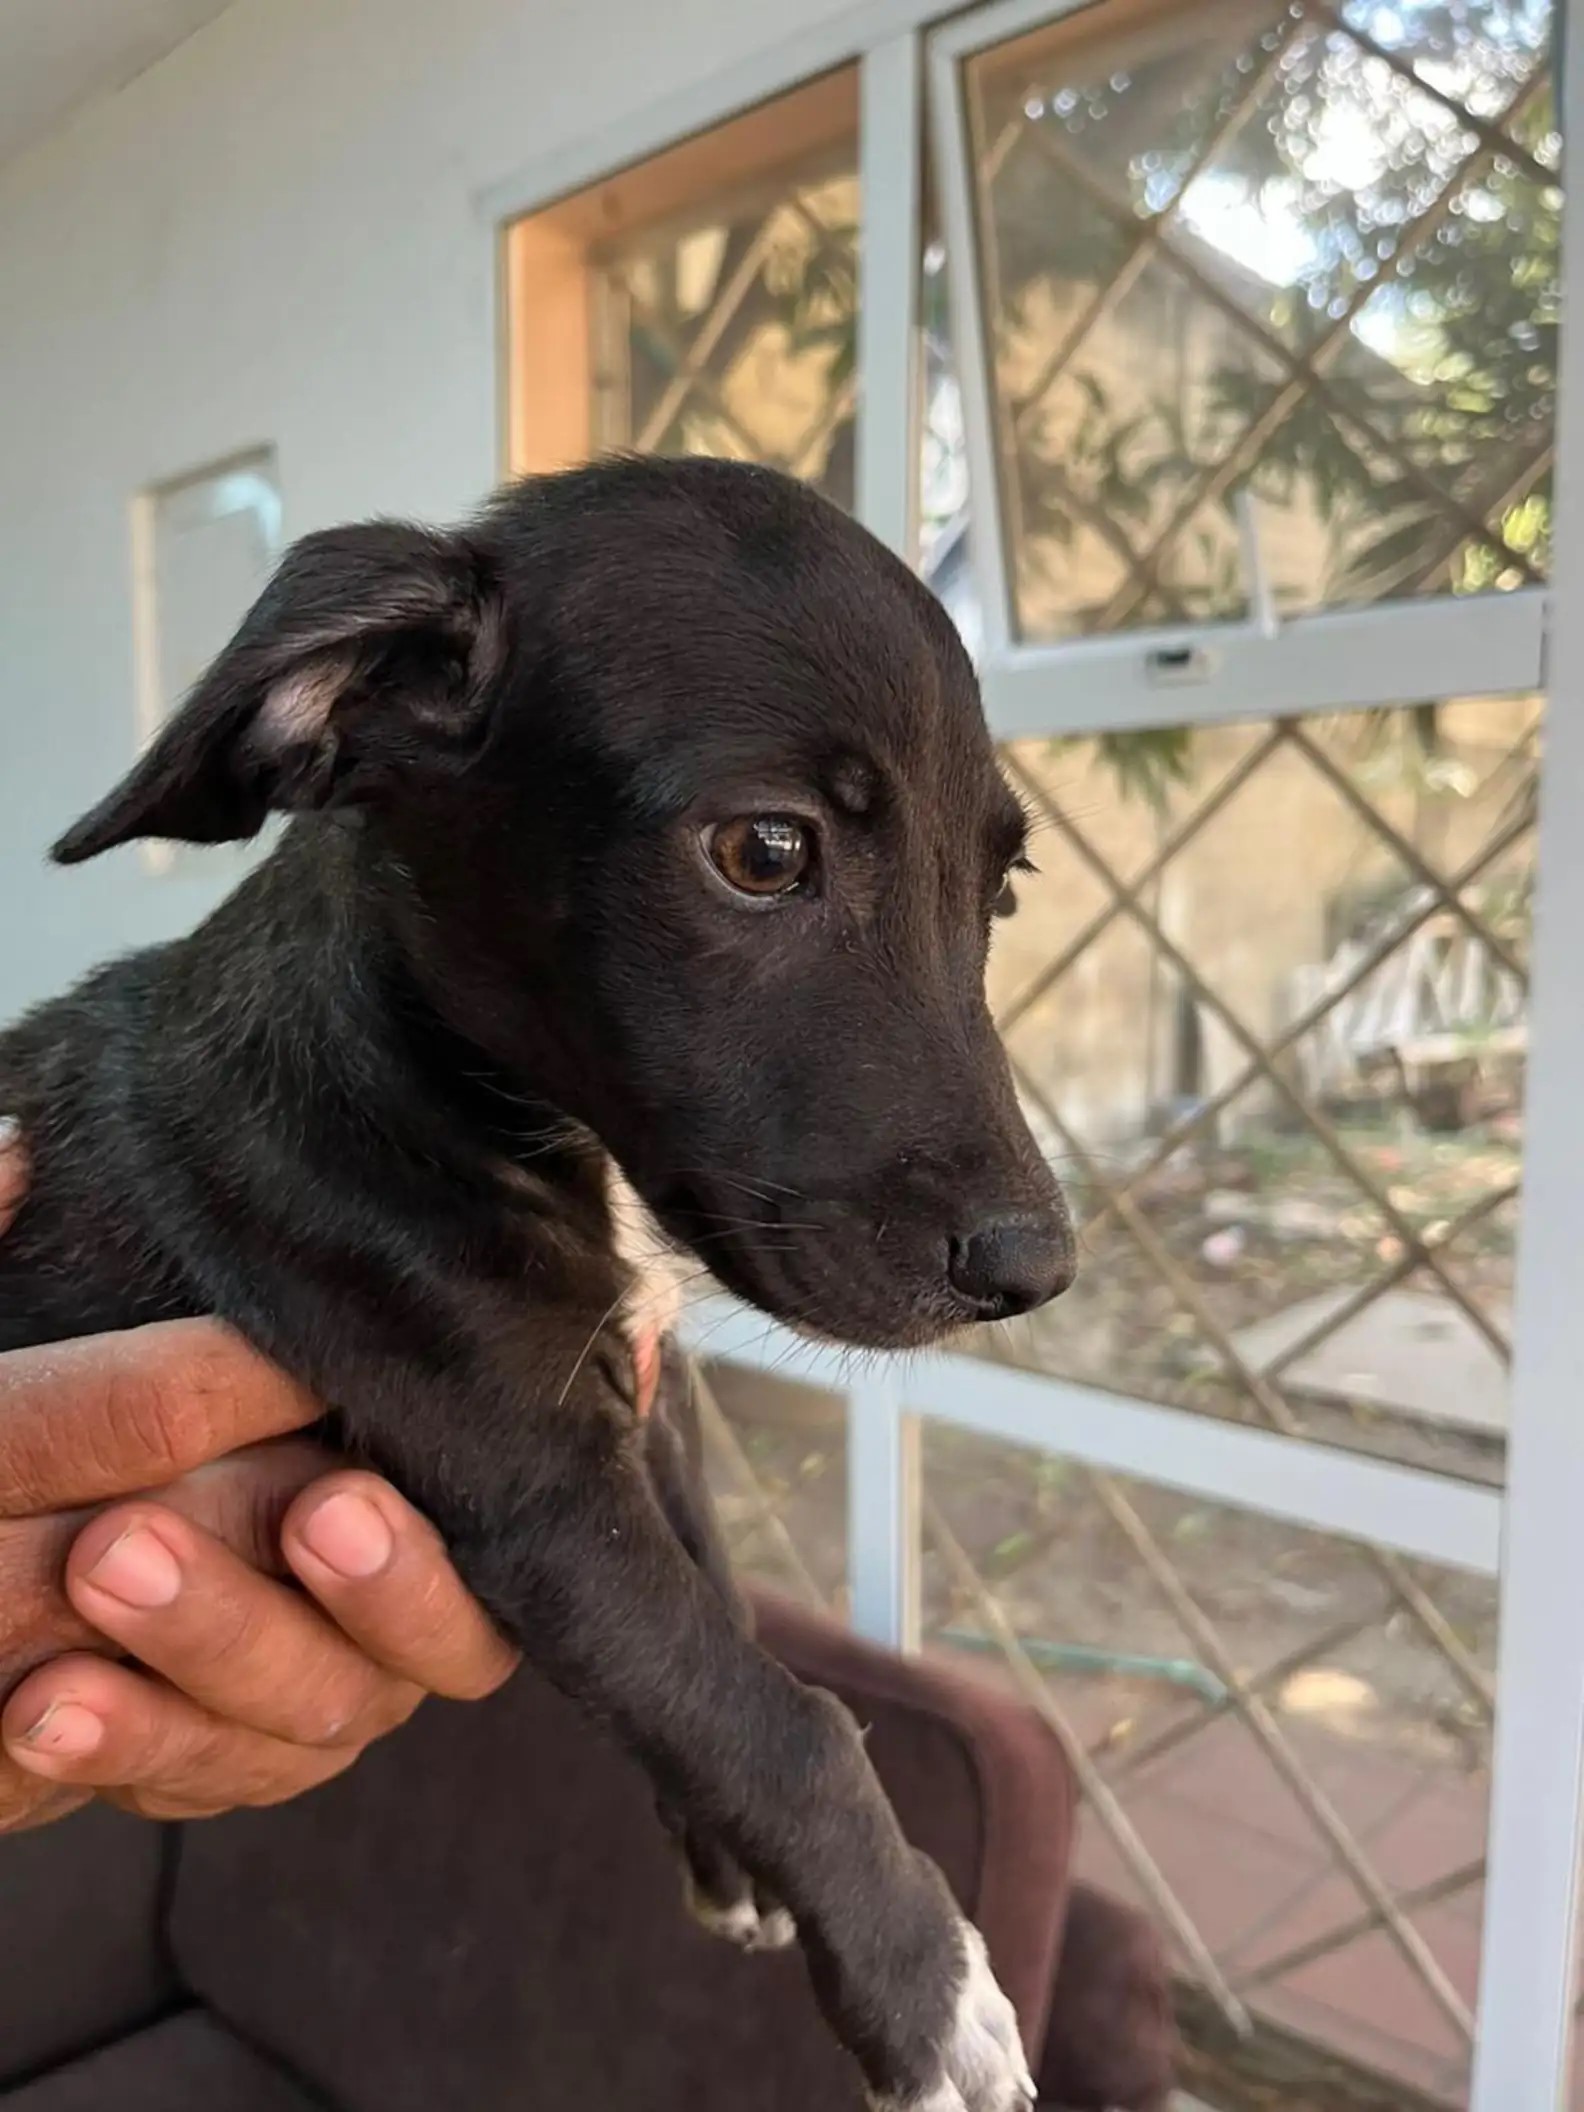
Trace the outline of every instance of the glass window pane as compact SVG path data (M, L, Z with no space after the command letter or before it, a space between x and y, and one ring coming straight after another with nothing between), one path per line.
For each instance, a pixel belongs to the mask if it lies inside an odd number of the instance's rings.
M698 1367L701 1427L708 1484L734 1569L745 1581L846 1619L848 1604L847 1525L847 1401L841 1396L779 1374L716 1360Z
M1246 614L1256 562L1277 610L1287 614L1396 596L1512 587L1543 579L1548 561L1560 201L1547 0L1474 0L1328 11L1239 0L1165 9L1109 0L969 62L968 101L1002 482L1017 621L1036 640Z
M856 72L847 68L517 223L507 238L512 467L522 471L551 469L610 450L706 454L762 462L807 478L844 506L853 502L856 404L857 261L859 226Z
M1007 768L1032 813L1038 874L1018 882L1016 913L998 923L990 995L1032 1120L1075 1197L1083 1256L1077 1286L1059 1303L995 1333L993 1353L1014 1362L1221 1416L1258 1422L1481 1480L1502 1474L1528 1010L1526 986L1540 705L1522 697L1468 700L1315 719L1017 744Z
M149 618L154 650L152 694L142 700L147 734L173 710L231 637L242 616L262 588L281 549L281 500L274 451L266 449L240 456L148 492L142 500L150 538Z
M1069 1744L1086 1754L1101 1788L1081 1814L1077 1875L1150 1918L1166 1942L1186 2044L1181 2081L1195 2104L1304 2111L1467 2104L1468 2018L1477 1991L1498 1588L1492 1580L1400 1561L1382 1551L933 1422L923 1439L925 1646L1027 1695L1032 1689ZM1227 2025L1229 2006L1242 2005L1254 2028L1241 2043ZM1025 1654L1019 1677L1009 1661L1005 1630Z
M920 572L951 615L972 657L978 658L984 639L983 613L971 554L971 512L964 405L952 352L946 250L933 227L933 213L929 213L920 275L921 375L918 562Z
M149 741L227 643L262 588L282 550L282 502L275 451L266 447L233 457L140 493L132 512L137 650L137 733ZM224 868L249 863L260 846L199 846L160 841L139 846L144 868L155 873Z

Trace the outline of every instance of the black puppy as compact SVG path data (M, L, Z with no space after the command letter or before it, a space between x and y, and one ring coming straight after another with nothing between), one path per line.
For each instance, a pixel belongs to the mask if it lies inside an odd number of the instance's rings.
M116 962L0 1039L0 1106L23 1119L36 1165L32 1197L0 1254L0 1348L208 1310L226 1317L331 1405L341 1443L396 1481L442 1528L464 1575L541 1670L613 1728L651 1773L709 1919L749 1943L796 1923L820 2002L882 2107L915 2112L1011 2112L1030 2092L1012 2013L936 1871L906 1846L843 1710L793 1681L754 1646L731 1603L691 1468L667 1428L642 1421L608 1188L613 1160L664 1231L731 1289L791 1324L860 1345L905 1346L1040 1304L1069 1280L1072 1242L1061 1200L1019 1113L982 995L988 919L1025 832L996 767L968 660L940 606L874 539L799 485L745 466L625 461L514 487L459 533L380 523L312 535L294 548L226 651L124 783L56 847L69 863L142 835L207 842L253 836L272 809L302 812L276 851L191 938Z

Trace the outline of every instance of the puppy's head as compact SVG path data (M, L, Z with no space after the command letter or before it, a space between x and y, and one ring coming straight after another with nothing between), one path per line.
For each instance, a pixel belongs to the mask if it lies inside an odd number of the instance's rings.
M57 846L69 861L141 834L210 841L252 835L272 808L355 815L379 902L448 1023L600 1136L663 1225L735 1291L789 1322L858 1343L898 1347L1043 1303L1070 1280L1073 1247L1064 1205L1019 1112L982 992L991 910L1023 852L1024 818L998 772L969 663L940 605L873 538L799 484L743 465L623 461L515 487L456 535L380 523L311 536L294 548L233 642L129 778Z

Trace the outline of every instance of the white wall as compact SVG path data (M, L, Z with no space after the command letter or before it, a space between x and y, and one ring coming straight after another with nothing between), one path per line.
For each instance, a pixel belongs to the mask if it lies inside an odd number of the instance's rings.
M0 174L0 1021L118 948L189 927L216 889L202 871L154 878L129 850L70 873L44 868L46 844L120 773L134 750L128 505L138 488L263 441L278 448L287 535L377 510L443 519L467 508L491 482L497 465L495 301L483 195L537 162L832 15L848 1L638 0L241 0L167 59Z

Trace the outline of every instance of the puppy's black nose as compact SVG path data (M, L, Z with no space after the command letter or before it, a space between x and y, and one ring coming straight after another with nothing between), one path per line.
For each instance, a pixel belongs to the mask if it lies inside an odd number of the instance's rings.
M1068 1289L1075 1272L1071 1229L1059 1215L1040 1211L1026 1211L987 1218L949 1243L949 1276L954 1289L978 1306L984 1319L1001 1319L1031 1311Z

